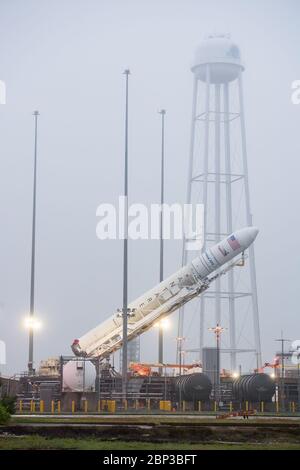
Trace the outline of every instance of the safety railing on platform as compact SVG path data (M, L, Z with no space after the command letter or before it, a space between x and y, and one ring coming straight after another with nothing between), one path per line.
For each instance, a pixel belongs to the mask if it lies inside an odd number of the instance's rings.
M123 413L179 413L212 414L228 416L238 413L258 414L293 414L300 413L300 408L299 404L293 401L285 404L285 408L282 410L279 402L261 402L253 404L248 401L240 403L232 402L219 404L217 401L203 402L199 401L194 403L183 401L180 403L173 403L169 400L161 400L148 398L144 399L131 398L114 400L109 399L91 400L86 399L78 400L72 400L64 403L60 400L53 400L49 401L34 399L29 400L19 399L17 405L17 412L21 414L58 414L63 413L80 414Z

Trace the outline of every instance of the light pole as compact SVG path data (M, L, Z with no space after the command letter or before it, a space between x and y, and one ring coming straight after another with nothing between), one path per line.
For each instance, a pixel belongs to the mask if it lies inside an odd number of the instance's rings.
M184 337L177 337L177 349L179 353L179 411L181 411L182 405L182 389L181 384L182 366L182 352L183 354L182 348L182 344L185 339Z
M127 324L128 302L128 86L130 70L126 69L124 73L126 79L125 102L125 154L124 177L124 196L125 200L124 215L124 234L123 257L123 310L122 308L123 316L122 315L123 322L123 336L122 359L122 391L124 399L126 399L127 391Z
M284 343L286 342L290 342L290 340L288 339L284 339L283 336L283 332L281 332L281 338L274 341L282 343L281 344L281 369L280 388L280 394L281 410L283 411L285 410L285 406L284 387L284 377L285 373L284 368L285 370L284 357Z
M34 314L35 284L35 246L36 224L36 197L37 175L37 126L39 113L37 110L33 112L34 118L35 127L34 142L34 164L33 187L33 205L32 228L31 267L31 273L30 296L30 324L28 325L29 333L29 343L28 366L28 374L31 375L34 373L33 366L33 352L34 330Z
M164 254L163 231L163 215L164 193L164 184L165 150L165 120L166 110L163 109L158 112L161 116L161 196L160 227L160 282L164 281L163 280L164 262ZM163 327L160 323L159 329L158 352L158 361L161 365L164 359L163 356ZM160 367L159 370L160 375L162 375L162 367Z
M226 329L222 327L217 323L218 324L214 327L208 329L213 332L214 332L216 338L217 354L217 368L216 375L217 373L216 382L215 398L217 403L219 403L220 399L220 341L221 335L225 330Z
M128 324L128 318L133 317L135 314L136 308L131 308L127 307L127 316L126 314L127 320L127 326ZM117 317L123 318L122 319L122 323L124 326L124 319L123 321L124 316L124 312L123 309L117 309ZM122 366L122 371L123 369L123 346L121 351L122 355L121 358ZM128 333L126 337L127 341L127 345L128 343ZM128 361L128 354L127 356L127 363Z
M99 357L97 362L98 382L98 404L99 410L101 413L101 362Z

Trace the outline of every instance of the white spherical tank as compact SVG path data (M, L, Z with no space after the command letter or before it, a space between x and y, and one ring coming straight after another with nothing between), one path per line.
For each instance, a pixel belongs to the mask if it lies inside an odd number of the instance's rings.
M72 391L76 392L83 391L95 391L95 383L96 375L95 366L91 362L87 361L79 361L70 361L66 363L63 367L63 391Z
M196 51L193 63L191 68L193 72L201 81L206 81L206 76L207 66L209 63L210 77L210 83L214 84L225 83L235 80L238 76L239 72L244 69L241 59L240 51L237 45L226 35L217 35L215 36L211 36L204 40L203 41Z

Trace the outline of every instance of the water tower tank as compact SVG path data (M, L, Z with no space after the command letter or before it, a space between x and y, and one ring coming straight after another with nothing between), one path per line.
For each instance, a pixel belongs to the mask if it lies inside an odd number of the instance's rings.
M216 35L214 36L210 36L203 41L196 51L193 63L191 68L193 72L201 81L206 81L206 76L207 64L209 64L210 74L210 83L214 84L221 83L226 83L235 80L238 76L239 72L244 69L241 59L240 51L237 45L226 35Z
M79 361L70 361L66 363L63 367L63 387L64 391L71 391L75 392L86 391L95 391L95 385L96 373L94 365L88 361Z

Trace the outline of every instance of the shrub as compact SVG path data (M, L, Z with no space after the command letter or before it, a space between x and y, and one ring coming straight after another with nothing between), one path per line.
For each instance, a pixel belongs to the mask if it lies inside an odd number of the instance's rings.
M0 401L0 405L1 405L7 410L10 415L15 413L16 411L16 397L4 396Z
M0 424L5 424L9 421L10 417L10 415L7 409L1 404L0 405Z

